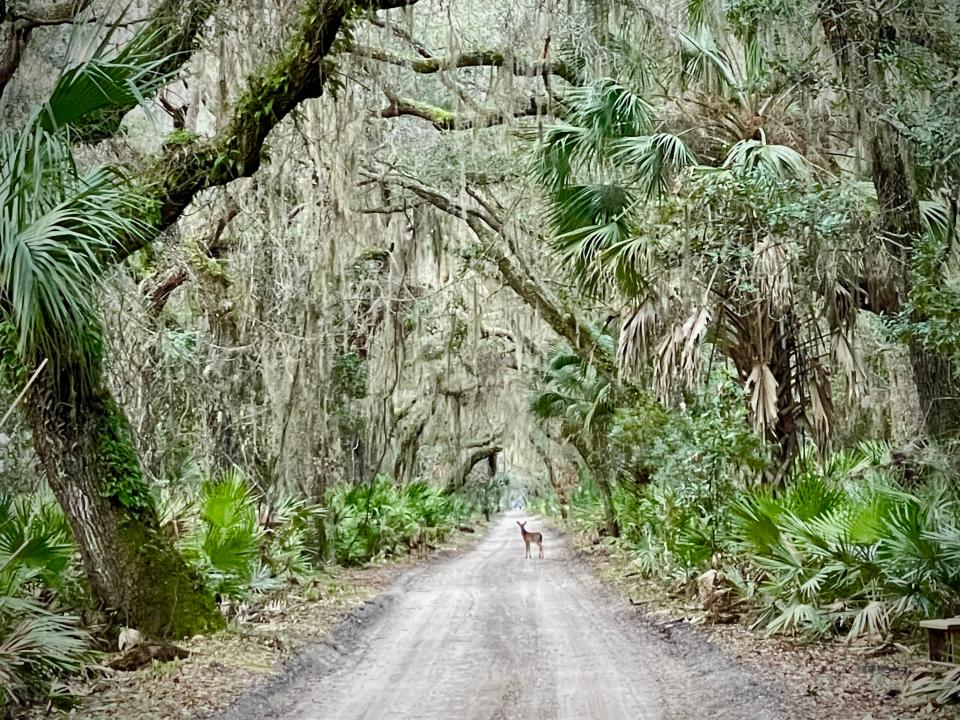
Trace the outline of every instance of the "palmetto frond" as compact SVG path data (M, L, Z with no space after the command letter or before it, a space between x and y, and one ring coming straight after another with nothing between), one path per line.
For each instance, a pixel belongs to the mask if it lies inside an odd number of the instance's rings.
M713 35L707 26L701 25L695 33L678 32L683 62L683 73L682 80L686 85L693 81L721 96L741 97L741 84L736 67L729 57L717 47Z
M564 434L580 436L589 443L604 433L612 420L616 407L612 385L587 362L563 349L558 349L545 363L537 374L539 382L528 401L528 407L532 415L540 421L559 421Z
M696 159L678 136L667 133L658 133L651 135L623 137L611 143L610 157L614 162L621 163L628 173L629 181L637 185L642 195L649 198L662 196L668 188L668 181L670 174L695 163Z
M534 173L546 188L556 191L573 178L577 170L594 170L607 163L610 143L619 138L647 135L651 130L654 116L652 106L631 89L609 78L604 78L574 90L563 100L568 108L567 123L546 127L535 157Z
M568 104L571 111L571 123L586 130L595 147L601 148L612 138L646 134L652 127L654 116L654 109L646 100L629 88L610 78L602 78L592 83L572 91Z
M23 691L41 693L48 690L50 680L58 674L77 672L92 655L87 634L80 630L77 618L50 612L35 602L0 595L0 702L6 703L14 699Z
M809 178L811 173L811 166L803 156L792 148L782 145L769 144L764 140L745 139L738 142L730 150L724 163L725 168L738 172L757 172L772 178L793 179L803 180Z
M71 127L81 120L87 120L113 108L141 104L170 78L164 68L170 60L163 49L171 40L157 30L146 29L138 33L116 53L110 50L113 33L115 27L106 32L96 46L86 53L87 60L64 71L38 117L42 127L50 133Z
M82 358L82 350L96 324L94 294L118 238L136 237L144 231L135 214L144 208L116 170L99 168L81 175L74 165L71 150L60 137L50 134L36 125L19 133L8 132L0 136L0 313L16 332L18 354L25 358L38 354L55 360L65 355Z
M99 342L94 298L106 266L121 243L147 238L147 227L141 219L150 211L116 168L97 167L82 173L76 166L68 139L71 126L116 106L125 106L155 89L164 78L157 57L165 39L141 31L120 53L111 56L106 38L89 55L88 60L64 71L47 102L18 130L9 130L0 135L0 324L8 326L8 341L27 366L46 356L55 367L62 360L84 367L90 358L89 348Z

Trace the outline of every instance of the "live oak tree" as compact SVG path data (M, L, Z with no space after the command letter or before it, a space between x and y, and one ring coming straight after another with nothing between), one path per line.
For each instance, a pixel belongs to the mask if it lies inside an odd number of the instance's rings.
M153 19L112 57L102 49L91 59L67 71L50 98L22 130L4 134L0 200L4 213L0 259L0 323L6 381L21 388L36 374L24 403L35 447L47 479L71 523L91 586L105 606L117 610L123 621L150 635L182 636L218 627L223 621L211 597L162 532L124 414L106 386L102 367L103 349L94 300L97 285L111 264L120 262L174 224L199 192L251 174L260 166L262 146L271 129L303 101L321 95L332 70L326 58L345 23L375 9L410 4L405 2L358 3L336 0L308 0L300 7L300 18L280 53L253 73L232 108L230 120L218 136L174 144L153 161L125 176L106 167L82 174L74 162L70 142L99 140L116 132L125 113L176 75L198 43L201 29L216 5L212 0L168 0L160 5ZM7 66L15 72L20 52Z

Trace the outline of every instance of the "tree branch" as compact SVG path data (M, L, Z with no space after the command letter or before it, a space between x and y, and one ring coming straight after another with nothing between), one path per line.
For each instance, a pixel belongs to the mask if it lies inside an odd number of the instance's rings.
M518 77L539 77L546 73L559 77L573 85L582 85L582 80L574 68L566 63L555 61L526 61L510 57L501 52L493 50L482 50L445 57L408 58L369 46L353 45L346 50L353 55L410 69L419 74L433 74L447 70L463 68L492 67L506 68Z
M568 311L547 296L540 286L519 269L511 258L504 253L494 251L492 258L504 283L509 287L527 304L538 312L543 319L558 335L569 343L574 353L594 366L601 375L611 382L615 380L617 374L615 361L603 348L596 333L573 313ZM408 179L391 177L388 181L412 192L444 212L464 220L485 246L492 248L497 246L497 237L503 235L504 227L503 221L487 211L469 207L458 202L442 192Z
M303 101L321 96L333 66L326 60L351 4L345 0L308 0L304 5L300 23L279 58L262 66L248 81L246 90L234 104L229 123L211 140L196 140L169 148L140 178L146 193L155 205L154 231L157 235L176 221L198 193L251 175L260 167L263 144L271 130ZM124 255L137 250L143 243L128 243Z
M454 476L449 482L446 489L448 493L456 492L465 485L471 471L477 464L486 459L494 457L504 449L498 445L483 447L479 447L471 451Z
M19 67L23 52L29 42L33 26L17 22L11 22L7 24L4 53L0 58L0 98L6 87Z
M450 111L406 98L399 98L388 94L389 106L375 113L375 117L390 118L405 116L414 116L432 123L436 129L442 131L474 129L492 127L504 123L511 118L536 117L554 114L551 103L542 99L532 98L527 106L517 111L509 112L494 110L485 111L481 114L471 117L463 118Z
M405 29L393 23L386 22L377 18L372 18L368 21L374 25L381 28L390 30L395 35L406 42L423 58L433 58L432 54L423 44L418 41Z
M20 21L33 27L70 23L90 5L91 0L65 0L62 2L54 3L33 12L7 12L0 16L0 20Z
M155 274L143 282L141 286L141 292L144 296L149 306L151 313L155 316L161 313L173 291L185 283L190 278L187 268L181 265L177 265L161 273Z
M19 67L23 52L30 40L33 29L46 25L65 24L73 21L90 4L91 0L66 0L51 5L36 13L28 14L8 13L4 2L4 12L0 14L0 23L7 25L5 50L0 60L0 97Z

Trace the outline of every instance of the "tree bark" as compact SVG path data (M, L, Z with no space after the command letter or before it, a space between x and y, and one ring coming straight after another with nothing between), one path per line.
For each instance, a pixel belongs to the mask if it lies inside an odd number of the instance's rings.
M118 620L152 637L183 637L221 627L225 623L210 595L205 591L200 576L187 565L161 530L154 505L143 475L126 419L99 376L89 386L76 383L77 373L60 371L59 375L47 375L32 387L27 415L34 442L48 482L70 522L91 587L104 606L118 613Z
M456 474L447 485L446 491L449 493L455 492L464 487L471 471L481 461L496 457L504 449L498 445L490 445L492 446L478 447L470 452L465 460L459 468Z

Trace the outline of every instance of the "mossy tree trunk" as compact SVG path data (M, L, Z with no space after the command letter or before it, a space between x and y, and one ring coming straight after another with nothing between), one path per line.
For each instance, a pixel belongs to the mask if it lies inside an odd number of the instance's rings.
M126 419L99 375L90 382L76 384L75 379L83 374L69 370L46 376L31 389L27 413L35 447L49 483L71 525L91 588L104 606L119 613L118 620L152 637L182 637L222 627L223 620L211 596L206 592L198 574L188 566L161 529L153 500L143 476Z
M91 587L105 605L118 611L122 621L148 635L178 637L219 627L224 623L211 597L204 592L199 576L189 568L161 529L124 414L111 395L98 368L92 379L87 368L63 365L44 374L31 389L27 409L34 445L51 487L70 521ZM228 124L216 137L172 146L136 175L153 233L118 238L110 260L120 262L174 225L199 192L252 175L260 167L262 146L271 130L303 101L320 96L334 68L326 59L348 16L414 4L417 0L301 0L300 20L280 53L253 72L234 104ZM158 72L176 72L197 47L202 29L216 6L217 0L162 0L149 25L158 42L140 46L135 60L162 60ZM113 135L130 106L120 105L73 128L75 138L94 142Z

